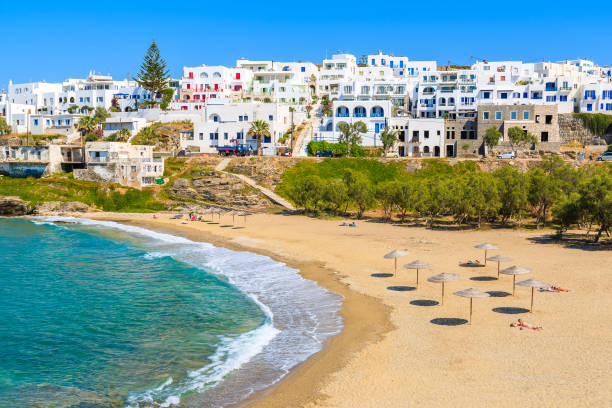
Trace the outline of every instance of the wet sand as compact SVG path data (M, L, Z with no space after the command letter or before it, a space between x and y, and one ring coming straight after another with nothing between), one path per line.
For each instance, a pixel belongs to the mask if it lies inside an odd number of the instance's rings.
M243 219L236 216L236 228L231 226L231 216L222 217L220 224L173 221L167 213L156 219L147 215L95 213L86 216L132 223L227 247L260 253L298 268L304 276L345 297L342 313L346 328L320 352L299 367L281 383L247 401L249 407L381 407L421 406L430 407L503 407L612 406L612 251L566 247L542 241L552 231L495 230L473 231L434 231L421 228L380 223L358 222L358 228L340 227L341 221L311 219L306 217L262 214ZM515 259L501 268L516 264L532 269L533 273L517 277L517 281L533 278L570 289L569 293L535 293L535 313L528 313L531 289L517 286L517 296L512 296L512 277L503 275L497 280L497 263L490 263L486 267L466 268L458 266L459 261L475 258L482 259L485 252L472 247L480 242L489 242L501 248L488 254L502 254ZM393 261L382 258L385 253L398 248L407 248L411 254L399 260L398 266L418 258L434 265L433 269L420 272L420 284L416 287L415 272L400 267L399 276L393 276ZM453 292L471 287L492 293L492 297L474 300L474 316L472 325L464 323L469 317L469 299L453 296ZM460 280L447 284L444 306L439 305L441 286L426 281L427 277L443 272L459 273ZM517 317L545 328L538 332L508 327Z

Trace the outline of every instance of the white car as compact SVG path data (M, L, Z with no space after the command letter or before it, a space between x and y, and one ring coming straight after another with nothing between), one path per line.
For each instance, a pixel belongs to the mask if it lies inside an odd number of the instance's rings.
M606 152L597 157L597 160L600 161L612 161L612 152Z
M499 159L514 159L515 157L515 153L513 152L504 152L497 155L498 160Z

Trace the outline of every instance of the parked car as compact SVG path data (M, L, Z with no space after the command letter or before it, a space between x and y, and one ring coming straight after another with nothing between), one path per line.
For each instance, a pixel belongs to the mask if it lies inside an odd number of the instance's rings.
M597 157L597 160L600 161L612 161L612 152L606 152Z
M317 157L334 157L333 151L331 150L325 150L323 151L317 151L315 155Z
M497 155L498 160L499 159L514 159L515 157L515 153L513 152L504 152Z

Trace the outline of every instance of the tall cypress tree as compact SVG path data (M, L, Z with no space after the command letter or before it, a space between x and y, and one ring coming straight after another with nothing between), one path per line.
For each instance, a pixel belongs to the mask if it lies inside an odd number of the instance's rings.
M154 97L165 89L166 89L169 77L169 72L166 63L162 57L161 59L160 52L154 40L148 49L140 68L136 81L142 87L152 92Z

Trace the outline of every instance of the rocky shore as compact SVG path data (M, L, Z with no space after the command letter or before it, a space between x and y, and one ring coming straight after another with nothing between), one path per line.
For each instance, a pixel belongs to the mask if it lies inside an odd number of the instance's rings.
M36 215L41 215L45 216L52 215L67 215L77 213L84 213L89 211L90 209L86 204L79 202L66 202L52 201L43 203L38 205L34 205L17 197L7 196L9 197L0 197L0 216L13 216Z

